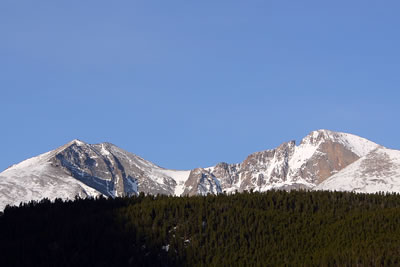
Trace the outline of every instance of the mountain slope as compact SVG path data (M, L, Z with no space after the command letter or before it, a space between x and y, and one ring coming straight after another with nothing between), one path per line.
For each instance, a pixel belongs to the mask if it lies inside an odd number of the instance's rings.
M297 147L295 141L286 142L274 149L257 152L248 156L243 162L232 164L222 162L210 167L184 171L164 169L149 161L109 143L103 143L91 145L78 140L74 140L63 146L15 165L0 173L0 210L7 204L15 205L22 201L37 200L45 197L52 199L59 197L73 199L76 195L84 197L103 195L112 197L135 194L142 192L149 194L182 195L214 194L250 190L264 191L272 189L290 190L299 188L329 190L357 190L371 192L382 189L396 191L400 191L397 185L398 174L400 167L397 163L400 158L399 151L389 150L371 141L351 134L335 132L327 130L319 130L312 132L301 140ZM380 175L382 186L370 186L378 180L370 174ZM374 168L382 170L378 174Z
M400 192L400 151L388 149L381 147L372 151L344 169L340 172L332 176L325 181L318 185L315 189L320 190L352 191L366 193L372 193L381 191L388 192Z
M78 140L73 141L57 149L29 159L11 167L0 173L0 210L4 209L6 204L16 205L23 202L45 198L53 199L57 198L72 199L76 196L85 197L103 195L112 197L125 195L138 194L138 187L140 183L140 192L155 194L170 194L181 193L184 182L188 176L190 171L181 171L167 170L109 143L90 145Z
M220 184L221 191L230 192L248 190L266 191L272 189L283 189L288 190L300 188L312 188L329 177L378 147L380 146L368 140L351 134L334 132L327 130L320 130L312 132L303 139L298 147L294 141L284 143L277 148L254 153L248 156L242 163L236 164L221 163L209 168L203 169L203 176L208 175L211 179L194 179L187 182L187 189L183 192L190 195L201 194L205 194L204 188L212 182L212 178L216 178ZM215 185L209 188L217 188ZM216 193L214 191L209 191L209 193Z
M0 210L4 209L6 204L17 205L21 202L27 202L31 200L39 200L44 198L48 198L54 200L55 198L72 199L76 196L85 197L92 196L96 196L102 193L79 181L64 172L53 166L50 160L54 155L54 152L48 152L36 157L24 161L17 165L12 166L0 174Z

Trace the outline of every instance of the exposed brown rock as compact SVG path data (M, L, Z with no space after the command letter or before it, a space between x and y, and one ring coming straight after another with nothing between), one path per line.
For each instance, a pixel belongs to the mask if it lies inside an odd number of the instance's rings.
M204 195L210 193L214 194L221 193L221 187L218 180L216 179L214 175L210 173L211 172L202 168L197 168L192 170L187 181L185 183L185 189L182 195L187 195L191 196L200 194Z
M339 143L337 143L327 140L320 144L316 154L308 160L304 166L300 169L297 175L306 180L317 185L335 173L336 173L360 158L358 156L343 145Z
M217 164L212 172L212 174L220 180L221 186L222 188L226 188L231 187L231 186L239 181L239 176L238 172L240 168L240 164L230 164L222 162Z

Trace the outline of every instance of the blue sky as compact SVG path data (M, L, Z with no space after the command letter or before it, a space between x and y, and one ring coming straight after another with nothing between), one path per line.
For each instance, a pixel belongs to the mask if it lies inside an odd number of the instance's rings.
M0 5L0 102L1 139L0 170L25 159L53 149L77 138L89 143L108 141L167 168L188 169L213 165L220 161L239 162L252 152L276 147L280 143L294 139L299 140L313 130L321 128L354 133L391 148L400 149L399 124L400 72L400 1L386 1L308 1L214 1L150 1L53 1L1 0Z

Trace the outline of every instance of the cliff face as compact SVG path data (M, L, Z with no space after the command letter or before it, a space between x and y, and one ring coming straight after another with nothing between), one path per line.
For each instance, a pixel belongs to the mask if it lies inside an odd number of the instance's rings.
M218 179L209 171L202 168L198 168L191 171L187 181L185 183L185 189L182 195L190 195L188 196L196 195L217 194L222 192L220 183Z
M107 196L117 196L137 194L137 177L141 176L141 170L134 166L128 166L120 159L113 154L112 149L112 145L107 144L95 145L90 145L82 143L74 142L62 149L51 158L52 165L59 167L66 173L87 185Z
M284 143L275 149L258 152L249 155L242 163L234 164L220 163L213 167L209 168L210 175L218 179L223 192L229 192L249 190L265 191L273 188L289 190L301 188L312 188L319 184L331 176L357 160L377 147L378 145L365 139L350 134L340 133L325 130L313 131L303 139L298 147L294 141ZM193 179L190 184L193 188L196 183Z
M309 133L297 147L295 141L286 142L274 149L257 152L250 155L242 162L234 164L222 163L206 168L199 168L189 171L170 170L162 168L140 157L109 143L104 143L91 145L78 140L73 141L57 149L19 163L0 173L0 205L17 204L21 201L37 200L46 197L53 199L57 197L67 198L94 196L99 194L112 197L136 194L142 192L149 194L185 195L228 193L247 190L265 191L272 189L280 189L289 190L301 188L314 188L333 177L337 177L344 170L362 160L363 164L358 166L366 173L374 173L370 170L386 169L378 166L390 166L386 156L373 156L372 152L382 147L368 140L349 134L320 130ZM334 188L331 181L329 185L321 188ZM368 184L372 181L364 177Z
M173 195L178 188L183 186L182 178L186 180L188 172L182 171L167 170L113 145L108 143L92 145L75 140L59 148L22 162L9 168L0 174L0 209L4 208L6 204L18 205L21 201L39 200L45 197L51 199L59 198L72 199L76 196L86 197L100 195L112 197L131 195L141 192L152 194L162 194Z
M326 190L351 191L367 193L382 192L400 192L400 151L388 149L383 147L379 147L372 151L352 164L348 166L341 171L331 176L314 188L316 190Z
M356 154L357 152L351 145L347 144L345 135L341 136L337 133L322 131L312 133L308 136L304 138L298 148L298 152L295 158L301 158L301 154L304 150L307 156L308 153L311 149L312 152L309 157L303 157L301 165L296 164L295 160L291 159L292 166L288 176L292 179L301 178L312 184L319 184L327 178L360 158L365 153ZM371 142L368 152L377 146Z
M287 177L289 170L289 160L295 150L295 141L290 141L292 142L284 143L275 149L254 153L247 157L242 163L240 172L241 182L239 186L239 191L254 189L262 189L274 184L283 183L287 182Z

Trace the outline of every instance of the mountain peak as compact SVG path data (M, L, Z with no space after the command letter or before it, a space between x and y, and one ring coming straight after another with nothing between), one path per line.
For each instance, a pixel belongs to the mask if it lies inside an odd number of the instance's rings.
M303 138L302 143L309 143L314 144L324 140L331 139L337 139L338 137L339 136L345 134L345 133L330 131L332 130L321 129L310 132L306 137Z
M119 147L113 144L114 143L106 142L102 142L100 143L96 144L107 148L115 147Z
M337 132L324 129L313 131L301 140L300 145L304 146L308 146L317 147L325 143L337 143L342 145L349 149L358 156L360 157L364 156L371 151L380 146L379 145L365 138L357 136L352 134L341 132Z
M72 145L73 144L78 145L78 146L86 144L86 143L78 139L75 139L68 143L68 144Z
M379 153L384 148L364 138L351 134L321 129L310 132L297 146L295 141L286 142L275 148L251 154L243 162L234 164L222 163L206 168L200 168L189 171L168 170L110 143L87 144L79 139L75 139L56 149L24 161L9 168L0 174L0 210L7 204L17 204L21 201L37 200L46 197L74 198L77 194L81 196L94 196L100 194L112 197L135 194L142 192L150 194L184 195L242 191L255 189L259 191L274 189L292 190L298 188L313 188L335 175L343 174L339 180L335 178L326 188L335 189L336 184L347 184L342 178L355 177L354 173L363 173L350 186L337 188L351 191L360 182L368 185L380 182L392 185L400 172L400 151ZM392 180L384 179L390 169ZM351 165L353 169L344 169ZM371 153L378 148L378 153ZM344 175L351 172L351 176Z

